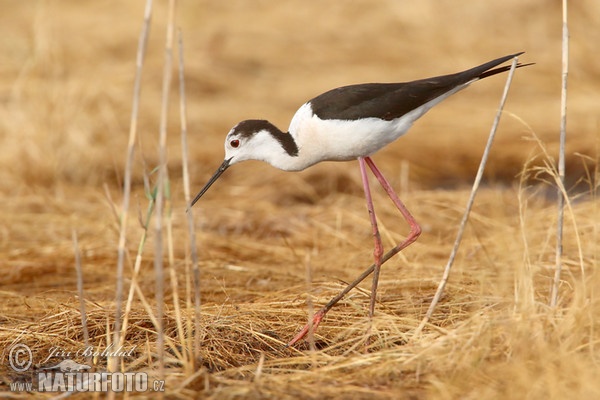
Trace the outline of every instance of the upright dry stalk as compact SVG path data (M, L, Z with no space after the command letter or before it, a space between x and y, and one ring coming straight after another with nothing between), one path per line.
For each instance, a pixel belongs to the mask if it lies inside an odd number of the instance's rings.
M150 203L149 203L145 219L141 223L144 229L138 245L138 250L135 259L133 271L131 278L129 291L123 315L122 328L123 332L127 332L129 317L133 302L133 298L135 291L138 286L139 272L141 268L143 249L145 245L148 234L148 231L155 204L154 196L150 196ZM123 347L125 338L123 334L118 345Z
M178 289L178 281L176 272L174 268L169 269L173 300L173 308L175 312L175 317L177 328L177 334L180 339L181 345L180 355L181 355L180 361L182 362L188 376L193 374L193 363L190 363L191 352L187 351L189 347L187 344L188 338L185 333L183 317L182 316L180 303Z
M517 306L520 313L527 313L531 312L531 308L534 304L534 290L532 266L529 244L526 227L529 222L527 219L528 209L528 199L526 195L526 184L529 178L529 173L533 159L531 159L525 162L520 177L517 195L519 210L519 222L521 238L523 245L523 267L518 269L514 275L514 297L515 311Z
M159 379L164 379L164 323L163 319L164 311L164 282L163 259L163 234L162 229L163 223L162 219L164 206L164 193L166 189L167 175L166 167L167 159L167 151L166 147L167 135L168 107L170 89L172 74L172 55L175 5L175 0L170 0L169 3L165 50L165 60L163 72L163 77L161 107L159 138L159 161L156 200L155 227L155 253L154 262L156 289L155 299L156 305L157 355L159 367L158 372Z
M124 176L123 191L123 200L119 234L118 251L116 289L116 301L114 336L113 343L120 344L121 326L121 312L123 292L123 274L126 249L126 238L129 204L130 200L132 168L135 151L141 87L141 78L151 23L152 5L152 0L147 0L144 15L144 21L138 44L136 60L136 70L133 94L132 109L130 124L129 138ZM108 361L108 370L112 372L117 371L118 363L118 357L109 357Z
M80 309L82 324L82 328L85 348L89 348L89 333L87 323L87 317L83 289L83 277L81 261L81 255L79 247L78 242L77 232L73 228L72 235L74 248L75 258L75 265L77 276L77 287L80 304ZM91 357L87 357L86 361L89 365L91 362Z
M191 271L192 270L194 294L194 307L193 352L194 368L199 361L200 353L200 322L201 312L200 281L200 274L193 214L192 208L187 208L187 220L190 245ZM181 30L178 33L179 57L179 81L180 103L181 140L182 148L182 169L184 196L186 205L190 203L191 199L189 172L188 146L187 139L187 114L184 67L184 59L183 40Z
M307 304L308 314L307 312L309 330L308 331L308 339L310 351L314 354L316 352L316 348L314 334L314 328L312 323L314 315L314 308L311 296L312 288L312 271L310 259L310 253L307 252L305 256L306 279L307 291Z
M555 270L550 299L550 306L554 307L557 305L562 266L563 238L563 226L565 197L563 193L565 174L565 151L566 135L567 81L568 73L569 37L567 21L567 0L562 0L562 77L561 100L561 114L559 146L558 177L560 181L557 190L557 206L558 210Z
M426 314L426 315L417 328L414 334L418 335L430 319L442 295L449 278L450 271L456 256L459 246L461 242L474 200L480 184L494 138L496 133L512 80L518 61L518 57L515 57L510 68L501 101L491 129L473 185L459 228L455 241L441 280L437 290Z

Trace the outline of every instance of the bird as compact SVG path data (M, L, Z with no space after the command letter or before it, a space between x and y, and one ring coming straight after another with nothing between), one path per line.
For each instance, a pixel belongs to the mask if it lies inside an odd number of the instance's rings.
M318 327L326 313L347 293L373 272L369 310L370 321L374 314L380 268L382 264L417 240L421 232L420 225L411 214L371 158L373 154L390 144L408 131L415 121L440 102L477 81L510 70L512 65L500 65L523 54L520 52L495 59L462 72L406 82L392 83L370 83L356 84L335 88L317 96L303 104L292 117L287 133L281 130L266 119L252 119L241 121L227 133L224 144L225 156L223 162L190 204L191 209L214 183L229 167L247 160L259 160L285 171L301 171L322 161L358 161L374 242L373 265L357 278L314 315L312 319L286 346L292 346ZM403 240L385 254L378 227L368 179L368 169L374 175L408 224L410 232ZM517 63L516 68L531 65Z

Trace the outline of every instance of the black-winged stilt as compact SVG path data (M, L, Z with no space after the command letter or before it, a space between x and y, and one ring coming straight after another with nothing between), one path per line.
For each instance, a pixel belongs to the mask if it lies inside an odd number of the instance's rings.
M266 120L246 120L239 123L227 134L225 141L225 160L192 202L190 208L197 202L228 167L246 160L260 160L284 171L300 171L322 161L341 161L358 160L374 238L374 256L373 279L369 311L369 318L373 316L380 268L383 263L416 240L421 232L421 228L395 193L389 183L375 165L370 156L406 133L413 123L435 105L474 82L509 70L510 66L495 67L521 54L521 52L496 59L462 72L403 83L370 83L345 86L328 91L303 104L293 116L287 133L282 131ZM411 231L404 240L384 255L367 177L367 167L371 170L409 225ZM366 271L313 316L312 326L315 330L329 309L371 272ZM307 334L311 325L307 324L287 345L293 345ZM517 67L526 66L518 63Z

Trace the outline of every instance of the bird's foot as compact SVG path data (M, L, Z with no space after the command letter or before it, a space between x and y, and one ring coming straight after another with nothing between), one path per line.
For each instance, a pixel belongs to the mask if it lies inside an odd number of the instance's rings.
M313 333L315 331L327 312L322 309L316 313L313 317L312 323L306 324L299 332L286 346L287 347L292 346L305 337L309 332L312 328Z

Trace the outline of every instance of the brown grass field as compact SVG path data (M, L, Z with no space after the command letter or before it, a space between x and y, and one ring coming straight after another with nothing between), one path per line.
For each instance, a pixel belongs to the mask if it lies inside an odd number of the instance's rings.
M323 163L299 173L282 172L257 161L232 167L194 207L202 300L200 330L194 333L190 251L183 190L177 64L175 59L168 117L168 168L170 192L164 221L164 279L165 394L166 398L529 399L600 399L600 209L598 202L600 143L600 3L594 0L569 2L570 51L566 163L568 200L564 217L563 270L557 307L548 307L555 264L557 218L555 173L560 121L561 59L561 2L544 0L488 2L424 1L203 1L178 3L176 22L184 39L191 191L198 191L222 161L224 134L242 118L267 118L285 130L295 110L308 99L331 88L351 83L410 80L459 71L507 54L526 50L520 61L537 63L516 71L491 156L445 293L428 324L417 333L445 267L507 76L485 79L434 108L405 136L373 157L424 229L419 240L382 267L376 313L367 342L369 278L329 312L314 336L314 348L306 340L291 349L283 346L306 323L311 307L321 307L372 262L372 237L357 163ZM77 231L90 345L99 350L108 348L114 324L117 256L124 173L131 114L137 45L143 21L145 1L0 1L0 269L0 396L27 397L32 393L10 393L10 382L30 379L34 371L68 358L106 371L107 357L83 358L84 341L72 231ZM149 199L143 181L156 184L167 3L155 2L144 69L128 224L124 290L135 287L123 348L131 353L121 361L123 370L146 372L159 379L154 268L155 229L142 241ZM373 182L374 200L386 249L401 240L409 229L383 191ZM9 367L9 349L19 342L30 346L34 358L27 376ZM134 279L132 270L141 242L141 273ZM46 359L55 348L78 355ZM201 340L197 359L190 355L194 336ZM151 391L129 395L151 397Z

